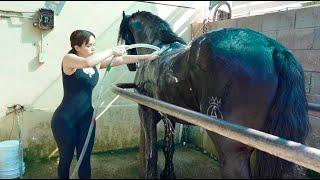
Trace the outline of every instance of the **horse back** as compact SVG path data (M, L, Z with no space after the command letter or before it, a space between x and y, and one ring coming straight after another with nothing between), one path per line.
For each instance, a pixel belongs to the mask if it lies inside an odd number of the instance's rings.
M278 78L274 67L273 56L273 50L283 48L283 47L264 35L248 29L234 28L225 28L211 31L201 36L194 41L190 49L190 71L191 81L195 90L196 96L200 103L201 111L209 115L209 110L212 105L212 99L220 101L219 107L224 119L227 119L232 122L256 129L261 129L263 125L277 89Z

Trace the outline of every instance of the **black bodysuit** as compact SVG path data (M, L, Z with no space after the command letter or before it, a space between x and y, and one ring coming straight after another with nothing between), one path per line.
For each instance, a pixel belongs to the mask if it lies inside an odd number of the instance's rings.
M69 172L75 148L77 153L77 159L79 158L84 144L91 121L93 113L92 100L92 95L93 89L97 83L99 78L98 70L94 66L93 68L95 72L91 77L81 69L77 69L72 75L67 75L62 71L64 95L61 103L57 108L53 115L51 123L51 128L59 150L60 158L58 168L58 174L59 178L69 178ZM91 176L91 172L90 157L94 143L95 131L95 125L85 154L78 172L79 178L84 179L89 179Z

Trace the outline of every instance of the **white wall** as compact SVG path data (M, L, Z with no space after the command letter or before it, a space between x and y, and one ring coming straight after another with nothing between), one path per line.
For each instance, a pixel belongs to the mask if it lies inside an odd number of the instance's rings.
M45 1L24 2L20 1L8 2L0 1L0 37L1 41L0 45L1 53L0 80L1 84L0 93L0 140L11 139L16 136L16 124L13 124L16 117L13 113L6 116L7 107L17 103L24 106L26 110L23 114L22 124L24 143L25 147L33 147L37 146L40 152L35 152L37 156L48 155L56 148L52 135L50 125L52 114L61 101L63 94L61 71L61 59L70 48L69 36L75 29L86 29L91 31L96 35L97 49L110 48L116 45L118 30L122 17L123 10L130 14L139 10L146 10L158 15L169 22L175 32L188 42L191 36L190 24L200 18L199 13L196 9L184 8L157 4L129 1L66 1L59 15L54 17L54 29L43 31L43 43L44 63L39 63L39 50L41 42L41 31L32 24L37 20L13 17L8 18L3 16L29 16L37 18L36 13L17 13L17 11L34 12L45 5ZM137 145L139 122L136 103L125 99L119 98L109 110L97 122L97 130L96 147L102 150L110 148L119 148ZM129 72L125 66L120 66L112 69L107 78L104 88L103 98L105 106L117 96L110 91L113 84L120 82L133 82L134 72ZM134 132L120 135L124 136L116 139L113 133L127 131L128 127ZM100 81L105 71L100 71ZM3 11L15 11L10 13Z
M44 37L43 41L44 59L45 63L41 64L38 61L41 34L39 29L32 26L33 20L22 18L0 18L0 24L1 32L0 37L2 41L0 45L2 59L0 73L0 82L4 83L5 87L0 90L1 97L0 106L0 117L4 116L7 106L14 104L20 104L28 106L32 108L44 109L52 111L60 102L62 93L60 68L61 58L70 48L69 39L70 33L76 29L87 29L95 33L97 38L98 49L116 46L116 38L121 17L122 10L126 10L130 13L134 12L138 9L143 10L148 10L157 14L168 21L172 26L174 30L186 40L190 39L190 31L185 35L186 29L190 23L195 10L183 8L172 7L158 4L141 3L129 1L125 2L87 2L67 1L64 6L59 16L55 16L55 26L53 30L48 30L43 32ZM28 3L16 1L17 2L0 2L0 10L27 11L35 11L44 6L44 2L40 1L28 2ZM37 16L31 13L27 13L23 16ZM181 16L186 16L190 19L185 19Z

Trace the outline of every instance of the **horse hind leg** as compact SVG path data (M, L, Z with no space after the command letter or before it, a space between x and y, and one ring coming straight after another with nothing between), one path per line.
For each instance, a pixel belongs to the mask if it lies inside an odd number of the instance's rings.
M221 174L223 178L234 178L247 179L252 178L250 167L250 157L251 153L245 148L242 150L235 150L226 154L226 153L223 154L221 159L222 163L221 170Z
M252 178L252 176L250 166L250 158L253 151L253 148L250 147L225 137L223 137L214 133L207 131L209 136L214 143L217 151L218 152L220 169L221 176L222 178L233 179L248 179Z
M160 178L165 179L176 179L175 172L174 174L173 156L175 148L174 145L174 137L175 123L171 121L166 117L164 117L163 122L164 120L164 125L165 129L164 138L163 150L165 159L165 165L164 169L160 175Z

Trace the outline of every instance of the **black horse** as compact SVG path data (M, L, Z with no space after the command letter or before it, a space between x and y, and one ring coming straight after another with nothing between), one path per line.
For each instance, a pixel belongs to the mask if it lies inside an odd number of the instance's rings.
M206 33L194 40L189 47L185 42L173 32L167 22L149 12L142 11L134 13L130 16L124 14L119 30L118 43L126 42L124 44L143 43L151 44L159 47L170 46L168 50L164 51L157 60L139 63L135 78L136 90L141 94L158 99L217 118L247 127L255 129L293 141L304 143L309 130L309 121L307 113L307 101L305 93L304 75L302 67L289 50L278 42L260 33L249 29L237 28L229 28L217 29ZM221 177L226 178L250 178L254 177L275 178L292 173L295 164L257 150L255 158L255 165L251 173L250 158L254 148L209 131L207 131L217 150L219 158ZM163 118L165 126L164 150L165 160L165 167L160 177L167 178L175 178L172 159L174 150L173 131L176 122L186 124L185 122L139 104L139 115L141 119L140 150L140 176L144 178L157 178L157 150L156 146L157 138L156 125ZM143 54L150 53L150 49L140 48L129 52L131 54ZM135 71L135 65L131 65L130 69Z

